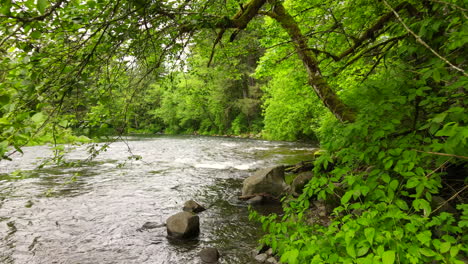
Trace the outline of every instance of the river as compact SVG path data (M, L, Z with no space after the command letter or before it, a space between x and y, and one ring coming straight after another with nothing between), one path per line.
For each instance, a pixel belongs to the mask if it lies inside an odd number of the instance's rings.
M199 263L197 255L203 247L217 247L221 254L220 263L255 263L251 256L251 252L261 235L259 224L248 221L247 205L237 199L244 179L257 169L285 162L291 163L311 154L312 145L297 143L215 137L179 136L157 136L153 137L130 137L124 142L114 142L91 162L69 166L48 165L40 169L36 168L45 158L52 156L52 150L46 146L25 147L23 155L15 154L12 161L0 161L0 263L28 264L33 263L95 264L116 263ZM193 199L209 209L199 214L201 232L198 239L184 243L171 242L166 237L166 228L139 230L145 222L164 223L169 216L180 211L185 201ZM64 157L69 161L84 160L89 155L84 146L64 146L67 151ZM140 156L142 159L128 159L132 155Z

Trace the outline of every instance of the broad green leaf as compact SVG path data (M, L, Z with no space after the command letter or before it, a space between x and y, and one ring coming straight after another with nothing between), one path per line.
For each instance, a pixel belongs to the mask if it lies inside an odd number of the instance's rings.
M413 188L419 185L420 181L419 178L413 177L409 179L406 185L406 188Z
M453 257L457 256L459 251L459 247L457 246L452 246L450 249L450 255Z
M399 184L398 180L394 180L390 182L389 186L390 190L394 190L393 191L397 190Z
M447 112L445 112L440 114L439 114L435 116L432 120L433 122L438 123L442 123L447 115Z
M49 5L48 0L37 0L37 8L41 14L44 14L46 10L46 9L48 6Z
M0 156L4 155L3 154L6 150L9 144L9 142L5 140L1 142L0 143Z
M441 243L440 247L440 251L441 253L445 253L449 251L451 246L451 243L449 242L445 242Z
M430 257L432 257L436 255L436 254L433 250L426 248L421 248L420 247L419 252L425 256Z
M402 210L408 210L409 208L406 202L400 199L399 199L395 201L395 204Z
M10 10L12 6L12 1L10 0L5 0L0 2L1 5L0 10L0 14L7 16L10 15Z
M297 249L293 249L293 250L288 251L284 253L281 257L281 262L290 263L297 263L297 258L299 254L299 251Z
M69 122L67 120L63 120L59 122L59 125L63 127L67 127Z
M352 258L356 258L357 255L356 252L354 245L355 244L350 244L346 246L346 251L350 257L351 256Z
M343 195L341 199L341 203L344 204L348 203L354 193L354 190L350 190L348 191Z
M367 240L372 246L373 242L375 234L375 229L371 227L367 228L364 231L365 236Z
M40 123L44 121L46 117L42 112L37 112L39 113L34 114L31 118L32 121L36 123Z
M41 32L40 32L36 30L34 31L29 35L34 39L39 39L41 36Z
M393 264L395 260L395 251L389 250L390 251L385 251L382 255L382 260L383 264Z
M0 95L0 105L5 105L9 103L10 101L10 97L7 95Z
M427 244L431 241L432 237L431 231L427 231L429 230L422 232L421 232L416 235L416 238L423 244Z
M8 119L6 118L0 118L0 125L9 125L10 123Z

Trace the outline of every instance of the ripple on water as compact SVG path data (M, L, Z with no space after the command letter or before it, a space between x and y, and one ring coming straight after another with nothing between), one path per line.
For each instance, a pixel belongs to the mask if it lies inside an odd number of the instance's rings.
M52 153L47 146L26 147L24 155L14 155L12 163L0 162L0 256L0 263L194 263L200 249L206 247L217 247L222 255L221 263L252 263L250 253L261 233L257 223L248 222L248 211L246 205L237 199L244 179L254 170L277 163L279 159L307 152L311 146L300 144L239 139L184 136L158 136L129 138L127 143L114 143L92 163L79 163L88 155L84 146L73 148L66 156L73 166L69 167L48 166L42 169L35 169L41 160ZM180 211L185 200L194 199L209 208L200 214L201 233L198 239L185 243L167 240L165 228L141 230L142 225L147 222L164 223L169 216ZM141 155L142 161L127 159L132 155ZM127 144L131 147L132 153L128 152Z

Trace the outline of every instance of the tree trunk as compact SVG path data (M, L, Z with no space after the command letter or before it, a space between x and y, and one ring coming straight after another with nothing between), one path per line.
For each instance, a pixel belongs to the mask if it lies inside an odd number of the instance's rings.
M342 102L342 101L332 89L322 75L318 66L317 60L308 47L307 43L307 39L302 33L297 23L294 19L285 9L282 4L277 3L272 12L268 12L267 15L278 21L280 24L287 32L291 38L295 46L296 51L303 63L307 71L309 84L311 85L316 93L324 104L340 121L345 122L345 121L352 122L355 120L355 112L349 107Z

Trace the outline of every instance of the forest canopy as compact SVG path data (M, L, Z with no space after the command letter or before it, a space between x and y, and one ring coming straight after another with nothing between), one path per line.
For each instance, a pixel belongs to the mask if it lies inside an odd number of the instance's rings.
M249 1L175 0L171 1L141 0L92 0L86 1L0 0L0 155L4 160L28 144L60 143L125 133L171 133L232 135L249 134L277 140L318 140L323 150L315 161L314 176L299 198L286 205L286 216L257 217L270 233L263 240L289 263L427 263L434 260L443 263L463 263L462 256L466 257L468 209L466 203L467 140L468 136L466 103L468 43L467 5L465 0L379 0L331 1L253 0ZM336 199L331 226L309 225L303 220L311 199L331 200ZM456 212L441 212L441 206L433 203L433 196L443 196L445 203L457 207Z

